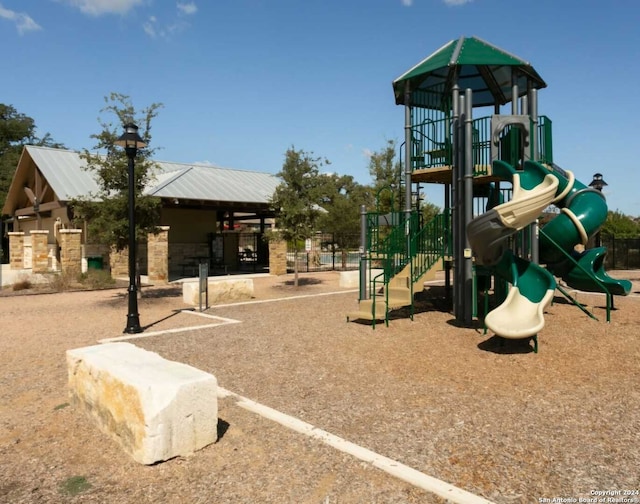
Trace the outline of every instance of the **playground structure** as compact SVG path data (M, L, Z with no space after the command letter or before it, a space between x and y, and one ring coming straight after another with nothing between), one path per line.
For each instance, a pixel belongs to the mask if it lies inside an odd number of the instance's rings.
M556 289L589 315L595 318L555 280L560 277L570 288L606 294L608 322L614 295L628 295L632 282L614 279L604 271L605 247L585 248L607 218L607 206L603 193L576 180L573 173L553 164L552 121L538 113L538 90L547 86L535 69L527 62L474 36L450 41L393 82L396 103L405 108L405 137L402 146L404 172L399 207L368 212L361 208L362 235L359 309L347 315L347 320L383 320L388 324L390 311L407 306L412 319L414 312L414 294L422 289L426 279L444 266L446 298L458 322L470 326L475 318L482 318L486 328L505 338L533 338L537 350L537 334L544 326L543 310L552 301ZM422 222L419 196L421 183L440 184L444 189L444 211L430 222ZM541 226L539 217L553 208L558 212L548 212L553 218ZM489 110L488 115L473 117L476 109ZM489 291L492 286L494 310L489 310ZM484 309L479 309L479 294L483 294ZM510 103L510 114L500 110Z

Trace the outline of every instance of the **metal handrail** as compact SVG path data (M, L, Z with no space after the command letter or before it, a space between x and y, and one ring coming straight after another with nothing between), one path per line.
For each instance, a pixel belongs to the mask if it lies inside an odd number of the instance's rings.
M550 241L549 242L564 254L573 264L577 266L601 288L603 293L606 295L606 321L610 323L610 316L612 295L605 285L590 271L589 271L580 264L555 241L542 228L538 232Z

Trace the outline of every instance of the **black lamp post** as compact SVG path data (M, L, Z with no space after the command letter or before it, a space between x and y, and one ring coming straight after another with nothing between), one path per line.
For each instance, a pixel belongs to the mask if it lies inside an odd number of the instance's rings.
M125 132L115 141L115 145L124 147L128 160L128 203L129 225L129 273L128 306L127 324L123 332L131 334L139 333L143 331L140 325L137 300L136 271L136 233L135 210L135 188L136 190L134 167L138 148L143 148L147 145L138 134L138 128L134 123L129 123L124 126Z
M593 175L593 179L589 185L591 187L601 192L602 192L603 187L609 185L604 181L602 173L596 173ZM599 230L595 237L595 246L600 248L601 244L601 235Z
M603 176L601 173L596 173L593 175L593 179L589 186L599 191L602 191L603 187L607 186L608 184L604 181Z

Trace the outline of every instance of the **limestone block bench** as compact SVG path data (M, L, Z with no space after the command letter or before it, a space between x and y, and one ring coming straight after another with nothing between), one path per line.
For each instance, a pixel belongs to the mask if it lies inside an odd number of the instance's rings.
M351 271L344 271L340 272L339 277L339 286L342 288L359 288L360 274L359 270L353 270ZM371 273L374 278L379 274L383 273L383 269L372 269ZM367 283L369 280L369 273L367 270Z
M66 352L70 396L73 404L84 411L97 422L100 429L116 440L133 459L142 464L151 464L178 456L187 456L217 440L218 409L217 404L217 380L213 375L179 362L168 361L157 354L128 343L111 343L70 350Z
M212 304L253 298L254 288L253 280L249 278L239 278L225 277L221 279L213 278L208 278L208 291L209 303ZM182 282L184 303L196 306L199 304L199 280Z

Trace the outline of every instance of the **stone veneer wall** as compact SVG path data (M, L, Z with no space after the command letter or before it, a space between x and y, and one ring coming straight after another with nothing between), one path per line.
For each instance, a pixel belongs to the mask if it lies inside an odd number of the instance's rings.
M163 283L168 283L169 267L169 249L168 242L169 226L160 226L158 234L149 233L147 245L147 272L149 280Z
M81 274L81 267L82 253L81 238L82 230L78 229L61 229L59 233L61 252L60 251L62 273L73 276Z
M49 230L32 230L30 233L32 240L32 273L46 273L49 269L49 254L48 240Z
M118 252L114 247L110 252L109 258L111 271L111 275L113 278L122 277L128 277L129 273L128 268L128 247Z
M9 243L10 264L10 269L24 269L24 232L8 232L10 244Z
M269 240L269 272L273 275L285 275L287 272L287 243L283 240Z

